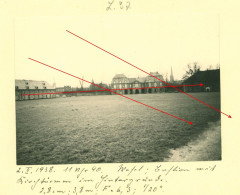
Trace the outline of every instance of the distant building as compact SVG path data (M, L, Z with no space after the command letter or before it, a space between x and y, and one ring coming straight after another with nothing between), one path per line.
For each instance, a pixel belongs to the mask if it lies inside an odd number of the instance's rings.
M61 95L61 92L64 92L64 87L57 87L56 90L57 93L60 93L57 95Z
M71 92L72 91L72 87L70 86L66 86L62 87L57 87L56 90L56 94L57 92L56 97L60 97L65 96L63 97L67 96L71 96L71 93L61 93L64 92Z
M159 80L149 75L145 77L131 78L126 77L124 74L117 74L113 77L111 85L112 90L113 89L119 89L121 90L116 90L117 93L124 94L134 94L155 93L164 92L165 90L165 88L148 88L146 87L160 87L165 86L165 84ZM163 76L157 72L150 72L150 74L162 80L164 80ZM139 89L128 89L130 88L141 88ZM143 89L145 88L147 88L147 89Z
M211 70L199 71L194 74L188 78L184 81L183 80L183 85L190 85L203 83L203 86L184 86L184 91L187 92L219 92L220 90L220 69L215 69L217 70Z
M106 90L104 91L96 91L94 90L104 90L103 88L107 89L110 89L108 85L104 83L100 82L102 83L98 83L97 82L95 86L94 84L95 84L93 80L92 82L93 84L90 85L89 90L91 91L95 91L95 92L89 92L93 95L110 95L111 93L111 92ZM97 87L96 85L97 85L102 87L104 88Z
M95 85L93 79L91 85L87 88L83 88L83 86L80 82L80 87L73 88L69 86L60 87L56 88L55 84L51 85L45 81L23 80L15 80L15 88L16 100L21 100L42 99L49 98L74 96L103 95L108 95L115 94L110 91L100 88ZM97 83L97 85L107 89L113 90L121 94L138 94L153 93L157 93L170 91L175 89L169 88L164 87L168 85L163 82L164 80L163 76L157 72L151 72L149 73L155 77L149 75L145 77L129 78L122 74L117 74L114 76L110 85L103 83ZM170 82L168 83L172 85L175 83L173 75L172 68L171 69ZM23 94L38 94L36 95L29 95L23 96ZM43 93L58 93L56 94L41 94Z
M31 94L48 93L52 93L56 92L55 84L51 85L45 81L24 80L15 80L15 100L27 100L38 99L55 98L56 96L56 94L52 94L36 95L31 95L21 96L24 94Z

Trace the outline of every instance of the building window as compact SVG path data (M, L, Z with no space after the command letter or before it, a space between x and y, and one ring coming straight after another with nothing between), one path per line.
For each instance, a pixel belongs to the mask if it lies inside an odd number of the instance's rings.
M35 86L35 89L38 89L38 86Z
M19 87L17 86L14 88L19 89Z

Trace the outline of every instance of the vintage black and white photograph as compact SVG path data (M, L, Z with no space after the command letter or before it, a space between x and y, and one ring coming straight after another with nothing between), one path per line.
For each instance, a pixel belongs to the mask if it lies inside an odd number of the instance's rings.
M232 118L221 110L220 87L220 39L219 14L179 14L108 15L85 15L81 17L24 17L15 19L15 96L16 118L16 151L17 165L119 163L177 162L202 161L218 161L222 159L221 144L221 116Z

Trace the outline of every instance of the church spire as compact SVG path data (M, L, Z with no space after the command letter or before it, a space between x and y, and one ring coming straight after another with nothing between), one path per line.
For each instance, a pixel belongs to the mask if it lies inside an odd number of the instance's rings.
M170 78L170 82L174 82L173 71L172 70L172 66L171 68L171 73Z

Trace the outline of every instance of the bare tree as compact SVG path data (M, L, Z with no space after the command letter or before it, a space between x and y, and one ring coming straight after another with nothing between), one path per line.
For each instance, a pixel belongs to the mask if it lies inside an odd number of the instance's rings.
M200 71L201 67L198 63L199 62L194 62L192 65L190 64L187 65L187 69L183 77L184 80L188 78L197 72Z

